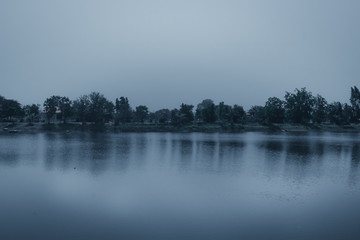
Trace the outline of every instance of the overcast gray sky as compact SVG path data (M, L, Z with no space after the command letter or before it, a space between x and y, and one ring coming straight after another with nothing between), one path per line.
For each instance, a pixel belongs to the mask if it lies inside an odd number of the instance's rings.
M178 107L181 102L195 104L206 98L231 104L237 103L247 108L253 105L262 104L271 96L283 97L285 92L305 86L315 94L319 93L330 101L348 101L351 86L360 84L360 1L356 0L181 0L131 0L127 1L113 0L55 0L0 0L0 95L18 100L23 104L43 102L46 97L56 94L68 96L72 99L92 91L99 91L112 100L121 96L127 96L132 106L146 104L151 110Z

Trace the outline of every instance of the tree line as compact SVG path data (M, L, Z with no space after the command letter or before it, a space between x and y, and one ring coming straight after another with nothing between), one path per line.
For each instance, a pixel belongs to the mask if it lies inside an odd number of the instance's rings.
M107 99L104 95L97 92L93 92L87 95L82 95L73 101L64 96L52 96L46 99L42 106L34 104L22 106L18 101L4 98L0 95L0 116L2 121L22 121L33 122L40 121L42 118L49 123L60 120L64 123L70 120L83 123L84 124L89 122L101 125L111 121L116 125L133 122L140 123L148 122L147 123L170 124L177 126L195 123L243 124L250 123L266 124L283 123L298 123L302 124L311 123L329 123L342 125L360 122L360 90L356 86L351 87L350 98L350 104L337 102L328 103L325 98L318 94L314 95L305 88L296 89L292 92L286 92L283 100L276 97L270 97L263 106L253 106L246 112L242 106L238 105L229 106L223 102L216 104L210 99L205 99L195 107L192 105L182 103L179 108L171 109L161 109L151 113L145 105L141 105L131 108L128 98L124 97L116 98L114 103Z

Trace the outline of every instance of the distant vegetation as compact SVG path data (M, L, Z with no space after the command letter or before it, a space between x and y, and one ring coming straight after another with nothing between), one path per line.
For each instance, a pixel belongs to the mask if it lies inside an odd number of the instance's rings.
M351 88L350 99L350 104L337 102L329 103L320 95L315 96L304 88L296 89L292 92L286 92L284 98L270 97L263 106L253 106L246 112L242 106L238 105L231 106L221 102L217 105L210 99L205 99L195 107L192 105L182 103L179 108L171 109L161 109L151 113L145 105L141 105L131 108L129 101L126 97L115 98L115 102L109 100L103 95L97 92L90 93L89 95L84 95L73 101L64 96L52 96L46 99L42 106L34 104L22 106L18 101L4 98L0 95L0 113L1 121L5 122L24 121L29 123L36 122L44 122L49 123L62 121L64 123L70 122L89 123L100 125L111 122L117 125L133 122L138 123L153 123L178 126L187 125L194 123L229 124L240 124L255 123L266 125L277 123L297 123L302 124L315 123L317 124L328 123L343 125L360 122L360 93L358 88L355 86Z

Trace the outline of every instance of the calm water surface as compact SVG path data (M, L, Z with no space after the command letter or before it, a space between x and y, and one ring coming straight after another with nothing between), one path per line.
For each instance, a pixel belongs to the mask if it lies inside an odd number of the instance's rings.
M185 134L163 133L128 133L124 134L71 132L67 133L19 134L0 136L0 239L275 239L360 239L360 135L356 133L307 133L291 134L287 133L271 134L263 133L217 134L189 133Z

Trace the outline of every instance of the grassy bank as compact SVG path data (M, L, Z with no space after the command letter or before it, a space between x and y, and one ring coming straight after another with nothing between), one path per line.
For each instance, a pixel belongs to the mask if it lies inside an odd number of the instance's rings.
M82 131L88 131L121 132L220 132L231 133L251 131L278 131L287 132L310 131L323 131L346 132L360 132L360 125L345 125L341 126L337 125L319 124L276 124L270 125L248 124L195 124L183 126L175 126L164 124L141 124L137 123L121 124L118 127L111 124L100 126L88 123L84 125L77 123L59 124L52 124L36 123L32 124L26 123L0 123L0 131L2 134L11 133L30 133L43 132Z

